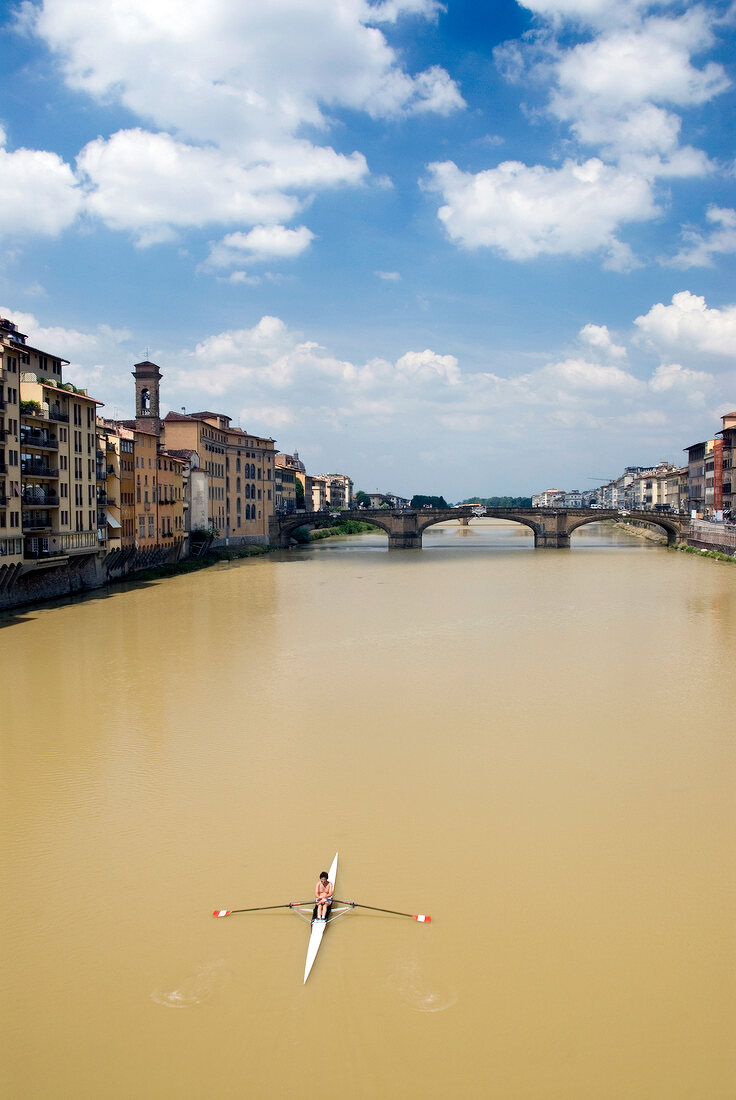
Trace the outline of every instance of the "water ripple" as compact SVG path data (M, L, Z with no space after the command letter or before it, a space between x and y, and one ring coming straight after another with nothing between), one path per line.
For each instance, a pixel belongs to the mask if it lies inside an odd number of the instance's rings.
M224 961L216 961L199 967L195 974L186 978L173 990L155 989L150 995L154 1003L169 1008L181 1009L194 1007L207 1001L227 985L231 976Z

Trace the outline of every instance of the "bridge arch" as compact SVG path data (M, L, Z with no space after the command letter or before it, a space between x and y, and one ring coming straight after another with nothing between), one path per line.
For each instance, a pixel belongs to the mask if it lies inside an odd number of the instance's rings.
M317 523L323 523L330 518L328 513L323 511L308 513L293 513L287 517L278 517L278 546L283 549L288 548L294 531L300 527L313 526ZM366 517L366 521L379 528L390 537L392 530L389 520L378 517L372 511L370 517ZM359 513L352 512L346 514L343 518L353 519L358 517Z
M487 508L484 515L478 516L469 513L467 508L449 510L445 515L432 514L424 521L418 520L417 527L420 535L431 526L455 520L461 520L470 522L474 520L491 519L502 519L517 523L530 529L534 535L535 543L542 530L542 526L527 516Z
M672 545L678 541L681 536L680 526L672 521L668 521L665 514L657 513L637 513L630 517L635 519L637 523L659 528L664 532L667 538L668 545ZM629 518L617 515L613 516L608 513L602 516L596 515L577 517L570 520L568 527L569 536L578 528L585 525L611 519L618 520Z

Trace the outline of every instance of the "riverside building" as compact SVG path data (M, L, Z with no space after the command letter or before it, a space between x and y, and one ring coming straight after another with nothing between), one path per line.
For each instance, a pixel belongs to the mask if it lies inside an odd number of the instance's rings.
M98 480L105 480L97 443L96 407L101 404L83 390L63 381L63 367L69 363L54 353L32 347L13 322L0 318L0 587L12 582L17 573L67 564L72 559L94 556L101 545L98 528Z
M146 360L136 364L133 371L136 393L136 420L121 422L136 432L136 448L142 460L140 485L143 509L137 511L138 537L151 538L153 491L152 474L174 474L167 464L176 459L182 474L182 496L181 523L190 515L194 531L194 515L200 513L199 503L203 492L206 500L206 514L197 517L206 520L206 530L218 540L266 543L268 539L269 521L275 510L275 441L233 427L229 416L211 411L169 413L162 419L160 415L160 383L162 375L158 365ZM153 536L177 541L177 513L175 507L171 524L153 523ZM154 454L166 455L167 468L159 468L154 462ZM188 471L205 475L204 483L199 475L193 482L186 476ZM197 501L190 497L194 485L197 490ZM145 508L146 489L149 494L149 510Z

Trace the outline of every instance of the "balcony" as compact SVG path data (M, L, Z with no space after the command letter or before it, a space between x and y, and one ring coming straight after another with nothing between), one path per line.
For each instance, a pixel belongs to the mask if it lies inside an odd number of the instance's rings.
M49 408L49 419L62 423L69 423L69 415L62 412L59 406Z
M58 495L54 493L41 494L27 489L22 492L21 498L23 506L33 508L37 508L58 507L60 502Z
M20 439L22 445L36 449L57 451L59 445L56 437L50 436L39 429L25 429L21 428Z
M29 514L23 513L22 518L22 527L24 531L43 530L50 530L52 527L51 517L47 514Z
M106 445L106 451L109 453L115 453L115 448L114 444L108 441Z
M33 463L35 462L21 461L21 470L22 474L39 478L53 479L57 479L59 475L58 469L52 468L47 465Z
M0 442L5 442L7 437L8 433L6 429L0 429Z
M3 493L1 494L0 495L0 507L6 507L8 504L8 497Z
M108 501L107 494L103 491L98 490L96 497L97 506L98 508L107 506Z
M26 548L24 551L24 558L28 560L42 560L65 557L67 556L63 552L44 550L33 550Z
M6 474L7 472L7 466L5 462L4 461L0 461L0 473L2 474Z

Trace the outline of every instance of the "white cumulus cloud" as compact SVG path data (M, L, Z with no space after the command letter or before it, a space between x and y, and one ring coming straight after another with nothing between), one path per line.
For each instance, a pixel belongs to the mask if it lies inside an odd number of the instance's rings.
M531 0L525 5L538 13L543 27L536 33L496 49L496 60L508 79L516 82L531 81L548 89L548 107L553 116L566 123L581 144L597 147L602 156L632 170L637 163L646 177L703 176L714 169L703 151L679 145L682 120L677 111L701 105L726 91L732 84L722 64L712 60L698 66L694 59L715 44L718 21L714 11L700 4L680 13L647 13L651 3L607 3L596 0ZM581 40L571 45L563 34L571 24L577 26Z
M0 235L33 234L44 236L55 236L74 223L81 211L84 197L71 168L62 158L54 153L22 148L10 153L5 147L6 135L0 128Z
M582 163L567 160L559 170L509 161L476 174L463 172L452 162L430 164L430 188L440 193L443 203L438 213L451 239L467 248L490 247L515 260L527 260L542 254L569 254L579 256L603 250L617 263L621 253L616 234L622 225L652 218L657 210L649 182L638 175L621 171L595 158Z
M736 305L728 305L722 309L707 307L705 298L686 291L675 293L669 306L658 302L644 315L638 316L634 322L642 336L656 348L666 353L673 353L680 357L686 352L692 354L706 354L718 357L726 357L732 365L736 351Z
M389 0L377 6L364 0L271 0L266 4L227 0L176 6L168 0L117 0L114 5L91 0L46 0L22 5L20 23L26 32L38 36L52 52L68 86L106 104L121 103L141 125L88 142L77 158L77 174L55 154L24 149L8 155L0 175L0 231L13 226L25 232L55 233L72 222L81 209L111 228L132 233L141 246L173 239L179 230L216 224L246 228L262 225L286 225L317 190L362 183L369 174L363 153L340 154L320 139L334 123L334 112L347 108L381 119L432 113L445 116L465 106L459 87L439 65L411 74L379 26L407 19L435 21L443 7L435 0Z
M304 226L289 229L281 225L254 226L248 233L236 232L225 236L223 240L212 246L206 263L215 267L227 267L242 263L282 259L291 259L299 256L308 248L315 235Z
M254 140L277 140L294 136L303 125L325 126L331 107L350 107L380 117L427 109L445 112L463 104L457 88L442 69L412 75L404 70L400 57L374 23L409 14L434 19L437 4L397 2L375 8L363 0L269 0L269 4L245 3L240 0L211 0L206 4L172 5L169 0L119 0L114 4L101 4L96 0L47 0L32 13L31 25L60 59L68 85L99 98L112 97L159 128L202 141L238 148Z
M713 227L709 234L690 228L683 230L684 247L673 257L665 262L674 267L685 268L700 266L708 267L713 265L714 256L736 253L736 210L711 206L706 213L707 219Z
M688 369L677 363L659 364L649 382L650 387L654 392L659 393L675 390L683 390L690 391L709 387L714 381L713 376L707 372Z
M579 336L582 341L591 347L599 350L603 353L614 358L625 358L627 353L625 347L614 343L609 330L607 326L588 323L580 331Z
M155 134L138 129L116 133L109 140L99 139L89 143L80 153L77 164L88 185L87 209L112 228L133 231L144 244L167 238L175 228L212 223L244 223L275 222L292 217L298 208L298 200L279 191L257 172L244 167L238 160L212 148L199 148L179 142L165 134Z

